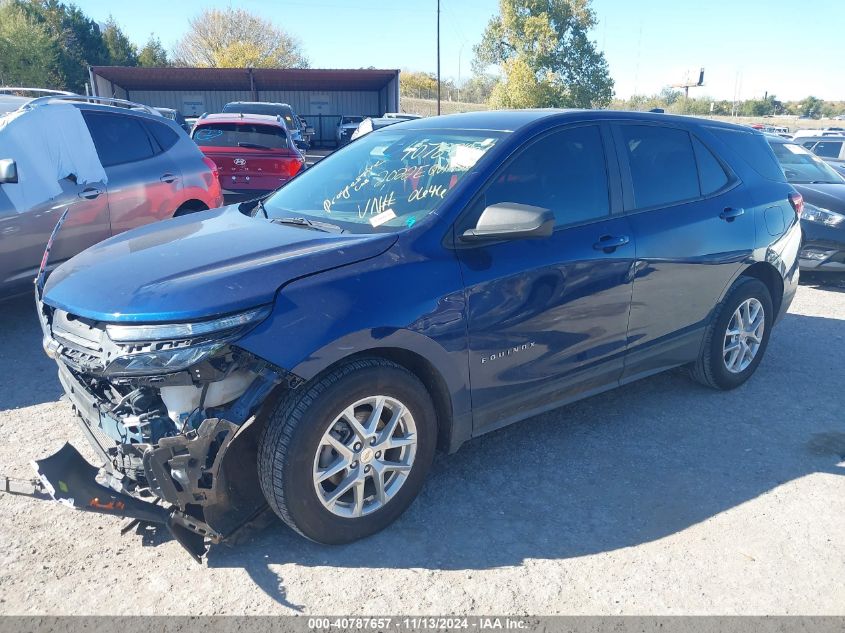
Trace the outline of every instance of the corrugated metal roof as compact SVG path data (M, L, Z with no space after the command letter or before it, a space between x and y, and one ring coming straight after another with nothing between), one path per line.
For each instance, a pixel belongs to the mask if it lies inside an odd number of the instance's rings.
M307 90L320 91L343 90L380 90L398 76L399 71L394 69L257 69L233 68L154 67L96 66L91 68L95 74L127 90L251 90L250 77L251 71L256 90Z

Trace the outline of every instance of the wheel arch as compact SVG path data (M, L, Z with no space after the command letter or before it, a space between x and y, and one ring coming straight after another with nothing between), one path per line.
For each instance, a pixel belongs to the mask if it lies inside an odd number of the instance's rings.
M181 204L174 212L173 217L178 217L189 213L208 210L209 206L202 201L197 199L190 199Z
M774 266L766 262L756 262L741 272L741 277L749 277L757 279L764 283L768 288L772 301L774 315L779 314L783 299L784 291L784 283L781 275Z

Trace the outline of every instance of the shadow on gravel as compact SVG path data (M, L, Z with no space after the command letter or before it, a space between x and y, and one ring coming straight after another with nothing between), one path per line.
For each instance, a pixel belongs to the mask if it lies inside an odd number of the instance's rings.
M0 411L55 401L63 394L57 376L55 363L44 354L41 343L42 336L36 313L34 297L29 294L10 300L0 302L0 378L2 384L0 391Z
M845 292L845 273L824 273L820 272L814 273L805 271L801 273L800 280L801 285L809 286L817 289L838 292Z
M764 494L784 483L817 472L845 474L837 464L845 459L845 427L843 423L842 359L845 355L845 321L788 314L776 330L764 362L749 383L732 392L716 392L694 384L679 370L645 380L526 421L469 442L455 455L438 457L421 496L397 522L378 535L347 546L321 546L303 539L278 522L243 545L211 548L208 566L244 568L263 592L286 604L283 582L270 565L342 566L366 571L379 568L480 569L521 565L526 558L555 559L588 555L636 545L668 536Z

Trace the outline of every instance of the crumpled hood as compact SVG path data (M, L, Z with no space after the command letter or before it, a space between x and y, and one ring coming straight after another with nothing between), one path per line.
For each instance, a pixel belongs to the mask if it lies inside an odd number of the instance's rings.
M388 249L396 240L395 234L333 234L294 226L274 224L263 218L251 218L242 214L235 205L148 225L112 238L90 248L58 267L48 278L42 297L47 304L87 318L116 322L166 322L201 319L245 309L272 302L278 289L293 279L374 257Z

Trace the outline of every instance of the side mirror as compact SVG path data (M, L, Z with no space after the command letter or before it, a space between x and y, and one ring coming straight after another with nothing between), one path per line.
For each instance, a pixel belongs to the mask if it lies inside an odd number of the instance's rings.
M461 236L462 241L483 241L526 238L539 238L551 236L554 230L555 220L553 213L548 209L529 205L514 203L498 203L485 208L478 220L475 228L466 230Z
M11 184L18 183L18 174L16 162L12 159L0 159L0 184Z

